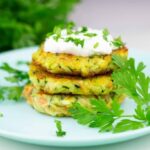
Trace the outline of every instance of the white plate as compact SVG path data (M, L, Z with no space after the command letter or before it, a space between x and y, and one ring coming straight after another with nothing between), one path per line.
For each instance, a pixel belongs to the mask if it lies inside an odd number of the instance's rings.
M87 146L100 145L119 142L128 140L136 138L150 133L150 127L148 127L134 131L130 131L122 133L115 134L109 133L98 133L98 129L93 129L77 124L76 121L70 118L59 118L62 122L63 128L67 133L67 135L61 138L55 135L56 128L55 127L54 120L55 118L40 114L33 109L24 102L17 102L6 100L0 103L0 112L3 112L4 117L0 118L0 136L19 141L35 144L55 146ZM31 48L27 48L13 51L5 53L1 53L0 58L0 63L4 62L8 62L12 65L14 65L16 61L21 60L30 60L32 52L36 50L36 46ZM136 51L131 51L130 57L134 55L137 61L143 60L147 66L150 66L149 54L143 54ZM128 113L133 110L134 106L135 106L134 102L130 100L126 100L122 106L125 110ZM7 84L1 79L5 74L0 73L0 84L2 85ZM150 72L150 68L146 68L146 72ZM28 68L23 68L26 69Z

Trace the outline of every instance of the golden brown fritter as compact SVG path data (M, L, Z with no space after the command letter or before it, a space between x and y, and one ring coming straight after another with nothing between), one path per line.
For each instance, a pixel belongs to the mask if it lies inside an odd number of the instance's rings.
M90 100L94 98L99 98L95 96L90 96L72 95L49 95L45 93L42 91L37 90L33 85L28 85L24 87L23 95L29 104L39 112L49 115L54 116L70 116L70 114L68 111L74 102L78 102L83 106L90 108ZM107 105L111 105L112 99L116 99L121 103L125 97L124 95L117 95L113 93L110 93L112 94L100 96L109 104Z
M47 93L52 94L70 94L89 95L104 95L110 93L113 89L113 83L110 75L104 75L87 78L85 78L74 76L55 75L47 72L40 67L32 63L30 66L29 76L32 83L36 88L42 90Z
M113 71L116 67L112 62L112 54L116 54L123 57L127 57L128 53L128 52L127 48L121 48L113 51L111 55L98 55L87 57L80 56L76 56L69 54L62 54L46 52L43 50L43 46L41 46L38 51L35 52L32 57L33 61L44 68L49 72L55 74L60 74L75 75L85 77L90 77L99 74L103 74L107 72Z

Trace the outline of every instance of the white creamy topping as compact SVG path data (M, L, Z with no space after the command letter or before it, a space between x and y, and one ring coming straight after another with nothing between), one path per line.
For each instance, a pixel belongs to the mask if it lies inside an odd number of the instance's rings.
M79 56L88 56L105 54L109 54L113 51L111 50L117 49L112 42L114 40L110 34L109 34L105 36L104 34L104 30L99 30L88 28L89 29L85 32L80 32L76 34L74 33L77 31L81 31L81 28L76 29L78 30L73 30L73 33L69 34L67 34L67 30L65 29L64 29L59 33L61 33L60 37L56 40L54 37L57 35L55 33L47 38L46 39L44 45L44 50L45 52L58 53L64 53L71 54ZM76 40L79 39L79 42L76 43ZM68 38L72 38L68 40L67 40Z

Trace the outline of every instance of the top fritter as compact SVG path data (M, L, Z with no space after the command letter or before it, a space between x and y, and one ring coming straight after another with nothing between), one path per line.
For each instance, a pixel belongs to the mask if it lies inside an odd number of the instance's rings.
M44 43L40 48L38 51L33 54L33 59L34 63L40 65L44 68L49 72L56 74L61 74L76 75L80 76L87 77L93 76L97 74L102 74L107 72L112 71L116 68L115 67L112 63L111 58L112 54L116 54L121 56L123 57L127 57L128 50L125 48L124 44L121 40L121 38L112 38L107 29L99 30L91 29L86 27L82 27L77 29L75 29L70 25L65 28L55 27L53 32L49 34Z

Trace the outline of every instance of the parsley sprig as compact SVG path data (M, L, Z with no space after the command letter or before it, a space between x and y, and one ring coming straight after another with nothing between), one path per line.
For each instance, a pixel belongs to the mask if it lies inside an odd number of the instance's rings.
M120 68L117 70L113 72L112 77L114 84L117 88L116 93L121 94L126 94L126 95L134 100L137 106L135 110L134 114L129 115L125 115L123 110L121 108L121 104L118 103L116 99L113 99L111 108L108 106L104 99L100 98L91 100L91 109L84 107L78 103L74 103L71 109L70 108L70 112L73 118L77 120L79 124L87 125L90 127L99 128L100 133L101 132L106 132L110 131L115 133L120 132L142 128L150 125L150 94L149 90L150 84L150 78L145 75L143 71L145 67L145 66L142 62L140 63L136 66L133 58L131 58L127 60L115 55L113 57L113 62Z
M95 128L99 128L99 132L107 132L111 131L115 133L129 130L133 130L141 128L144 126L142 122L133 120L133 119L126 119L132 117L133 118L133 116L131 115L123 115L124 111L121 109L121 105L115 100L112 101L112 105L111 109L103 99L99 98L100 99L95 99L91 100L91 104L92 108L90 109L88 109L82 106L78 103L75 103L71 109L70 108L70 113L71 113L73 118L77 120L79 124L87 125L90 127ZM119 121L119 122L116 121L120 120Z
M118 65L118 66L122 68L113 73L112 77L116 86L120 87L120 90L116 91L118 93L124 93L134 100L136 102L137 106L136 110L135 108L135 113L137 113L133 116L137 119L142 120L148 125L150 125L150 93L149 89L150 85L150 77L145 75L144 72L145 65L141 62L136 66L135 64L135 60L132 58L131 58L127 61L123 60L122 62L121 59L119 56L113 56L114 63Z
M27 72L25 71L19 70L12 67L7 63L3 63L0 67L0 70L7 72L10 75L6 77L4 77L4 79L12 84L11 86L0 86L0 100L8 99L18 101L20 99L24 85L27 85L25 84L29 83L29 77ZM19 64L28 64L28 62L19 62Z

